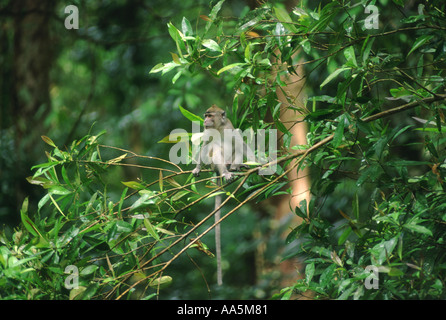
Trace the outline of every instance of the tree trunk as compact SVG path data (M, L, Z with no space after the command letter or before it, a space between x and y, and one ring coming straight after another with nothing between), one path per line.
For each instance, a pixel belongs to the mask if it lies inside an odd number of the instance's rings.
M10 119L9 127L13 129L15 152L9 156L14 157L14 170L16 170L15 202L19 208L29 186L25 179L30 173L30 165L40 158L42 151L39 144L41 135L43 135L44 120L51 108L49 90L50 81L49 74L52 60L51 49L52 45L49 30L49 21L55 2L48 0L14 0L11 6L14 19L13 58L11 96L8 118Z

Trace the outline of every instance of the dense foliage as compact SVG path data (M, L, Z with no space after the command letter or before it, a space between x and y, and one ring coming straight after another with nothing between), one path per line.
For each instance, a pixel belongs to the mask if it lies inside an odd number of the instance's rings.
M170 62L157 64L150 73L173 74L172 83L205 75L219 82L232 103L229 109L237 127L258 129L275 128L284 136L277 174L258 177L255 168L243 173L237 181L225 186L226 201L237 200L223 218L240 213L250 200L260 201L282 193L287 171L310 168L312 181L312 200L295 208L295 214L303 219L303 223L290 232L286 241L298 243L287 258L299 257L306 265L302 279L270 296L277 299L289 299L299 294L320 299L444 299L446 275L445 243L446 215L444 111L445 107L446 5L443 1L425 1L416 5L409 1L364 1L303 2L289 12L279 3L266 3L253 10L245 9L237 19L223 16L224 1L215 2L208 14L193 18L201 21L200 28L193 27L190 17L184 17L180 25L168 23L167 28L176 48ZM90 134L62 149L46 136L41 137L51 148L45 163L33 167L34 175L27 180L46 189L36 211L31 214L26 200L21 211L21 228L2 234L0 252L0 297L26 299L151 298L161 296L165 286L175 287L176 279L170 272L178 260L187 254L196 266L196 281L200 281L201 266L194 260L213 255L204 240L212 225L213 212L203 217L191 216L197 205L221 190L203 174L198 180L192 177L188 168L167 161L100 144L100 134ZM303 107L296 107L294 93L283 91L291 107L299 110L308 126L307 145L290 146L290 133L283 124L277 93L302 66L306 73L299 75L307 96ZM121 182L122 188L108 189L126 166L157 173L149 178ZM70 287L75 279L68 266L76 266L79 281L77 288ZM200 119L194 112L181 108L183 115L190 120Z

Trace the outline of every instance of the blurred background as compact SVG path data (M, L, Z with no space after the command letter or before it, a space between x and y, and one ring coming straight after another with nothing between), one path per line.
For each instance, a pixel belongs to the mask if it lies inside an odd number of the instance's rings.
M175 45L168 33L167 23L181 26L182 17L187 17L195 29L203 28L206 22L198 16L208 14L216 1L201 0L165 1L153 0L101 1L97 0L63 1L1 0L0 5L0 228L11 230L20 223L20 210L24 198L30 196L30 213L46 190L28 183L26 177L32 175L31 166L47 161L45 150L50 150L40 136L49 136L61 150L88 133L94 134L107 130L100 143L130 150L141 155L149 155L167 159L170 145L157 143L174 128L190 128L190 122L179 111L180 105L199 115L209 106L215 103L223 107L232 105L232 97L224 85L207 73L198 73L193 77L182 77L172 85L172 75L148 74L157 63L172 61L171 53L176 51ZM223 227L223 255L230 256L231 265L225 260L225 280L236 285L225 287L225 296L241 298L262 298L270 296L275 283L280 284L280 271L275 266L279 265L283 241L282 235L287 221L281 224L262 218L275 210L254 204L227 220ZM208 293L201 274L186 256L177 264L180 275L193 270L184 280L184 286L175 285L178 291L168 292L160 298L208 298ZM226 1L221 15L236 19L258 3L254 1L235 1ZM142 176L147 180L151 180L149 171L128 170L119 170L112 185ZM79 29L67 29L64 23L69 14L65 9L68 5L75 5L79 11ZM255 265L261 266L267 275L262 281L258 281ZM257 250L262 250L262 255L272 260L255 262ZM203 215L212 208L212 201L208 201L202 210ZM269 246L262 244L261 234L268 236ZM213 260L208 259L208 269L215 268ZM186 297L178 288L188 288ZM208 241L212 243L213 235L209 235Z

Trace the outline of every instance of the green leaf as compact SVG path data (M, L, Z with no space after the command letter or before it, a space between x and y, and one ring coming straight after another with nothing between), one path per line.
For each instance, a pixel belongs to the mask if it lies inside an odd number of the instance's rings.
M393 135L391 140L390 141L391 144L393 141L394 140L400 135L408 129L412 127L413 127L413 125L409 125L401 129L394 135Z
M178 29L170 22L166 25L168 26L168 31L172 39L177 43L180 41L182 41L182 38Z
M282 183L278 183L274 184L267 188L263 191L265 198L268 198L279 194L283 194L281 190L284 186L288 184L287 182L280 182Z
M211 50L212 51L217 51L221 52L221 49L219 45L214 40L210 39L206 39L202 41L202 45L207 48Z
M427 147L429 151L434 157L439 158L439 155L436 148L435 147L432 141L428 135L425 140L426 146Z
M73 188L73 187L66 171L66 170L65 166L62 166L62 170L61 171L63 179L67 185L71 188Z
M306 39L302 40L299 44L302 48L306 54L310 54L312 47L311 48L311 43L307 37Z
M156 194L152 191L146 190L139 190L140 198L134 202L134 203L130 208L130 212L137 210L143 209L154 204L155 204L154 195Z
M3 266L4 269L5 267L6 269L7 265L8 258L11 254L10 250L4 246L0 246L0 262Z
M185 36L193 36L194 33L191 25L189 21L188 21L186 17L183 17L182 24L182 31Z
M424 35L418 38L417 38L414 44L411 49L407 55L408 56L414 51L416 50L423 45L431 40L434 36L432 35Z
M321 275L319 281L320 285L324 288L333 280L333 273L335 272L336 266L335 264L332 264L324 270Z
M352 231L352 229L349 225L341 235L338 240L338 245L343 245Z
M127 222L120 220L119 219L116 223L116 231L120 233L129 233L133 231L133 228L131 224Z
M180 65L181 63L181 62L177 54L176 53L172 53L171 51L172 60L177 64Z
M246 23L242 25L239 29L241 31L243 31L253 26L258 23L258 22L262 20L262 18L261 16L257 16L255 17Z
M292 33L298 33L298 32L297 28L291 23L293 22L290 16L285 8L281 6L278 6L274 7L274 13L277 18L282 24L286 29Z
M352 46L348 46L344 51L344 55L347 61L347 65L351 67L358 67L355 54L354 47Z
M174 62L170 62L168 63L162 64L162 63L155 66L149 73L156 73L162 71L162 75L166 74L168 72L178 67L178 64ZM162 67L158 67L161 65L162 65Z
M83 294L86 290L87 288L84 286L79 286L70 290L69 299L72 300L80 300L83 298Z
M389 90L391 95L395 98L405 97L408 96L412 95L412 92L403 87L398 87L400 88L392 88Z
M305 269L305 280L307 284L308 285L309 285L314 275L315 271L315 267L314 263L311 263L307 265Z
M122 206L126 195L128 190L128 187L124 188L123 192L122 192L120 200L118 206L118 217L122 217ZM160 173L162 172L160 169Z
M175 202L177 201L184 196L190 193L190 191L186 190L182 190L184 191L180 191L173 195L171 199L173 199L171 200Z
M287 243L285 244L289 244L298 238L297 237L297 236L300 229L298 228L294 228L287 236L285 242Z
M33 235L37 237L39 235L36 227L27 214L28 210L28 205L29 201L28 197L23 201L21 211L20 209L21 218L22 222L27 230Z
M300 217L304 219L308 218L307 217L307 215L301 210L299 206L296 206L295 209L295 214ZM304 198L305 203L303 206L301 201L300 207L306 208L306 201Z
M55 183L52 181L46 178L39 176L35 177L28 177L26 178L28 182L28 183L41 186L46 189L50 188L50 187L54 186Z
M138 182L134 181L130 181L124 182L122 181L121 183L130 188L133 189L137 190L141 190L145 188L143 185Z
M43 206L47 203L50 198L49 194L47 194L39 200L38 205L38 210L40 211Z
M348 298L353 292L353 291L357 289L358 284L354 284L352 285L346 289L341 291L343 293L336 299L339 300L344 300L348 299ZM351 285L349 284L354 281L353 280L353 279L347 279L346 281L345 279L343 283L346 283L345 286Z
M59 185L55 185L57 186L52 186L49 191L51 194L62 195L66 195L71 193L73 192Z
M343 115L339 117L339 120L338 125L334 133L334 135L332 143L334 148L338 148L341 143L343 138L344 132L344 130L345 116Z
M239 66L244 65L248 65L245 63L234 63L229 65L228 65L220 69L217 73L217 75L219 75L224 72L231 69L236 67Z
M25 227L33 236L38 237L40 238L37 247L45 247L49 245L48 240L44 237L42 233L28 216L28 205L29 201L27 196L24 201L21 208L20 213L22 222Z
M244 53L245 61L250 61L252 57L252 52L251 48L254 46L252 44L248 44L245 49Z
M78 235L80 230L75 226L73 226L63 233L64 234L56 239L58 247L61 247L66 245L70 242ZM60 230L61 226L56 227ZM58 230L54 230L57 231L56 236L57 237Z
M219 11L220 11L222 6L225 1L226 0L221 0L213 7L209 16L211 20L215 20Z
M79 273L80 275L85 276L89 275L95 272L95 271L100 267L96 265L90 265L82 269Z
M282 295L281 300L289 300L294 292L294 288L292 287L287 287L282 289L281 288L280 294Z
M372 46L375 40L375 38L369 39L370 35L368 35L364 42L364 43L361 50L362 54L362 62L365 63L368 59L369 58Z
M191 133L183 132L184 133L178 132L180 133L170 134L159 141L156 143L168 143L175 144L181 141L186 141L190 138L192 134Z
M394 249L398 242L398 237L394 237L387 241L383 241L376 245L372 248L370 250L371 255L373 256L376 261L377 264L381 265L386 259L386 258L390 257Z
M181 48L185 49L185 46L183 41L183 37L184 37L180 31L170 22L167 24L169 33L173 40L175 41L178 53L181 59L183 57Z
M377 164L375 163L360 172L362 173L356 182L356 186L361 186L363 183L369 179L372 181L376 181L382 172L382 168Z
M41 137L44 142L53 147L56 147L55 143L48 137L43 135Z
M85 209L85 213L83 214L88 215L90 211L93 207L98 195L98 194L96 191L91 197Z
M181 106L179 106L180 111L183 115L184 116L189 120L193 122L193 121L197 121L201 123L203 123L203 119L199 116L194 114Z
M157 278L149 282L149 286L153 288L164 288L168 286L172 283L172 277L168 276L164 276Z
M286 134L290 134L290 133L283 123L281 122L283 121L277 120L275 121L275 125L276 125L278 130L283 133Z
M399 269L391 267L389 271L388 270L388 275L391 276L403 276L404 274L404 272Z
M340 74L340 73L351 69L350 67L344 67L336 70L332 73L324 80L320 86L321 89L323 87L330 82Z
M398 241L398 243L397 252L400 259L401 260L402 260L403 246L403 234L400 234Z
M149 73L157 73L163 71L165 67L165 64L163 63L159 63L153 67Z
M419 233L431 236L433 236L432 231L425 227L418 224L419 223L423 222L423 220L416 218L415 218L403 225L403 227L409 230Z
M155 230L155 229L151 223L148 218L146 218L142 221L144 221L144 225L148 234L154 238L154 239L159 240L160 240L159 236Z
M180 71L176 73L174 77L172 79L172 84L175 84L176 82L183 73L183 70L180 70Z

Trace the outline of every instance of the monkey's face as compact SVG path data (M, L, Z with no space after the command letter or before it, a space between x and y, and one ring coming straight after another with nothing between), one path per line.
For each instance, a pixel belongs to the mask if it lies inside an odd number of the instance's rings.
M204 120L204 127L208 129L213 128L218 130L224 123L225 115L223 111L223 113L213 112L206 112L204 115L205 119Z

